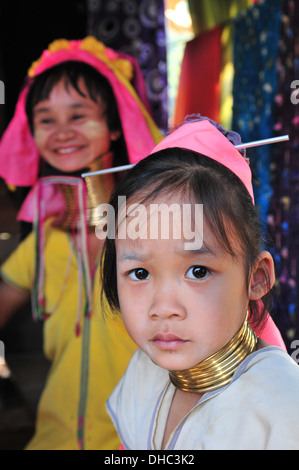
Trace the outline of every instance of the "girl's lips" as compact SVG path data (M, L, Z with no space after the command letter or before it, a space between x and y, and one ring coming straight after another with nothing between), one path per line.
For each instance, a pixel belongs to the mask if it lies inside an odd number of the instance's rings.
M176 335L168 333L162 333L155 335L151 340L151 341L154 345L160 349L164 349L167 350L172 349L176 349L181 346L188 342L188 340L185 340L176 336Z
M55 151L57 154L64 155L79 151L84 147L82 146L69 146L67 147L60 147L55 149Z

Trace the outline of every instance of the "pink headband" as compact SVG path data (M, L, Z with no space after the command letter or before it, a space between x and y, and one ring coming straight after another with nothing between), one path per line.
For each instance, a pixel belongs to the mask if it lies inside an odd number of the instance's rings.
M145 91L145 87L140 70L136 61L126 54L118 53L108 48L91 36L81 40L68 41L63 39L54 41L42 55L39 60L33 63L28 73L28 77L32 78L60 63L73 60L87 63L107 78L114 92L118 106L123 132L127 147L130 163L136 163L150 152L155 144L163 138L148 111L148 103ZM39 165L39 153L29 128L25 107L27 93L32 81L21 92L16 108L15 113L0 142L0 176L9 184L20 186L31 186L37 181ZM134 74L136 91L129 81Z
M250 195L254 204L254 197L252 183L252 175L249 165L245 159L234 146L215 126L206 120L192 121L187 122L178 128L166 137L159 143L155 147L150 153L154 153L164 149L177 147L190 150L204 155L218 162L230 170L242 181Z

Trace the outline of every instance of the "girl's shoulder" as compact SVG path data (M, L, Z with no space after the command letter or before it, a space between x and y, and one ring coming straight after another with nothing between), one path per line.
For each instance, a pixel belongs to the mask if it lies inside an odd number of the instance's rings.
M125 374L121 380L119 387L126 388L132 388L133 392L138 396L142 388L143 397L147 395L151 396L154 391L165 387L165 386L169 380L169 373L164 369L154 364L151 360L141 349L138 348L131 359Z
M262 372L270 377L274 377L277 378L278 374L282 374L281 377L286 376L294 377L294 380L299 382L299 366L286 351L276 346L266 346L249 355L243 362L235 373L234 380L244 373L258 375L258 373Z
M299 421L299 408L297 404L299 393L299 366L290 356L287 352L280 348L275 346L268 346L253 353L246 358L235 373L230 385L232 388L236 387L242 391L243 396L250 396L253 392L258 402L264 403L264 397L267 396L268 407L272 405L274 410L277 405L281 411L283 408L281 401L286 405L293 406L298 410L297 417Z
M230 385L224 392L225 405L233 409L239 409L238 413L233 418L237 429L242 425L250 431L244 435L244 444L239 434L238 439L245 448L260 449L299 449L299 409L298 405L299 387L299 365L283 350L273 345L259 350L247 357L236 372Z
M107 401L107 410L117 430L119 436L126 449L136 449L136 443L142 446L138 448L147 448L147 437L144 433L144 429L148 429L149 423L152 421L153 411L156 407L160 397L169 382L169 375L167 371L155 365L144 352L138 349L133 356L124 375Z

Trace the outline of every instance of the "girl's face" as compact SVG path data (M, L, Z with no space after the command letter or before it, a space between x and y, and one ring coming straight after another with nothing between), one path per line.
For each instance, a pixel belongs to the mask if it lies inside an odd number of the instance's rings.
M105 114L105 104L99 96L96 103L89 98L84 81L82 78L78 84L85 96L81 96L70 84L67 89L63 79L53 87L48 99L40 102L34 107L33 114L34 137L41 156L51 165L62 172L73 172L88 167L95 159L109 151L111 140L118 138L118 133L109 130Z
M186 250L185 239L176 239L173 235L170 216L170 239L133 239L129 236L116 239L117 273L117 281L120 310L126 327L133 340L156 364L168 370L181 370L190 368L217 351L227 343L242 325L249 302L244 259L235 259L221 249L209 227L203 222L203 244L200 249ZM148 235L151 222L149 205L147 211L148 217L145 231ZM158 202L178 203L177 198L169 198ZM127 217L127 227L129 227L133 217Z

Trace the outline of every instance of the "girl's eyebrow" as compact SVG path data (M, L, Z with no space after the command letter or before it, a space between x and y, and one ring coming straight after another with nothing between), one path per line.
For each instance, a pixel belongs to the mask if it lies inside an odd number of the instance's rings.
M217 256L217 253L210 248L204 245L201 248L197 249L189 250L181 249L177 250L177 254L184 256L193 256L206 254L214 256ZM135 252L125 252L119 256L117 256L117 261L145 261L148 257L147 255L143 254L139 254Z
M131 252L126 252L119 256L117 256L117 260L120 261L132 260L133 261L143 261L148 258L147 257L143 255Z
M212 250L212 248L205 246L207 245L203 245L199 248L197 249L185 250L182 251L187 252L191 254L192 255L206 254L210 254L214 256L218 255L217 254L216 250Z

